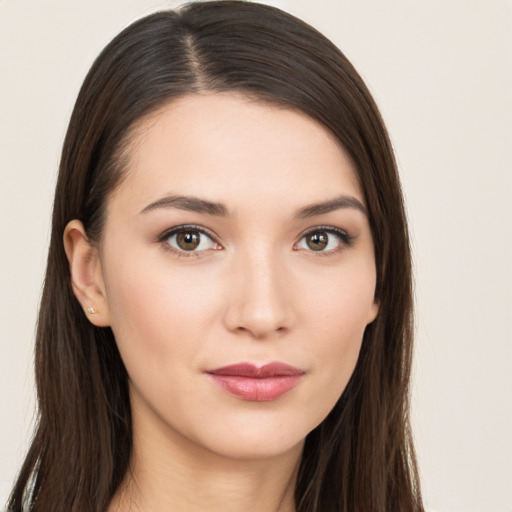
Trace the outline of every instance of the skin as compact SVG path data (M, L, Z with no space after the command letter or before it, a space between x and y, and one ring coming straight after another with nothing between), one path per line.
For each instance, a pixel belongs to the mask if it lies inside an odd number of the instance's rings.
M304 438L325 418L342 393L354 369L365 328L379 313L374 297L376 277L372 238L364 207L364 200L352 163L327 130L302 113L249 100L237 94L196 94L174 101L138 124L130 148L126 177L108 200L106 227L99 246L90 245L79 220L69 223L63 238L70 263L73 288L92 324L112 328L129 375L133 421L134 449L131 472L112 503L109 511L294 511L293 491ZM274 401L253 401L235 397L214 384L205 370L246 361L259 366L274 361L283 362L305 371L296 387ZM194 211L161 199L185 195L224 205L225 215ZM202 243L195 250L183 251L176 236L162 235L180 225L193 225L207 231L208 235L194 233ZM304 214L305 208L344 196L346 202L331 211ZM329 245L311 245L311 230ZM342 236L328 230L341 229Z

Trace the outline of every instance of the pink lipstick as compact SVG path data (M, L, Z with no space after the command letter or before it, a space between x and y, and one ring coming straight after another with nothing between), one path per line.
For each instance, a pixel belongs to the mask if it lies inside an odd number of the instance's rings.
M215 384L232 395L245 400L252 401L270 401L278 399L297 385L305 373L304 371L289 365L278 362L273 362L260 367L250 363L241 363L205 371L211 377Z

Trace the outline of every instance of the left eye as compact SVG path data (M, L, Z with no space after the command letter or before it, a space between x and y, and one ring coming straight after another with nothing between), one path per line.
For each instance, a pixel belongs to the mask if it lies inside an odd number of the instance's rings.
M179 251L192 252L198 252L214 248L218 245L211 238L203 232L192 228L182 228L173 232L172 232L166 237L166 241L170 246Z
M341 247L341 246L349 244L348 235L325 229L320 229L308 233L302 237L298 244L298 247L304 249L316 252L327 252L335 250Z

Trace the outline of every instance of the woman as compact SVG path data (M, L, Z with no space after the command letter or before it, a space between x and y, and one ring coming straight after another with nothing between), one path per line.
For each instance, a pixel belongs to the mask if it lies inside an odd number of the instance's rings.
M36 361L39 419L35 437L9 502L9 510L62 511L196 510L291 511L422 511L422 506L408 420L408 387L412 346L411 265L401 192L391 147L377 108L359 76L339 50L311 27L275 8L251 3L225 1L202 3L149 16L128 27L108 45L91 68L78 97L64 145L55 198L51 243L37 334Z

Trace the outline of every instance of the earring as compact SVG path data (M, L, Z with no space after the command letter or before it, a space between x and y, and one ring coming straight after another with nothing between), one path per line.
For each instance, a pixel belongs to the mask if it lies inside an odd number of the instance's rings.
M96 312L94 308L92 307L88 307L87 310L88 313L91 314L95 314Z

